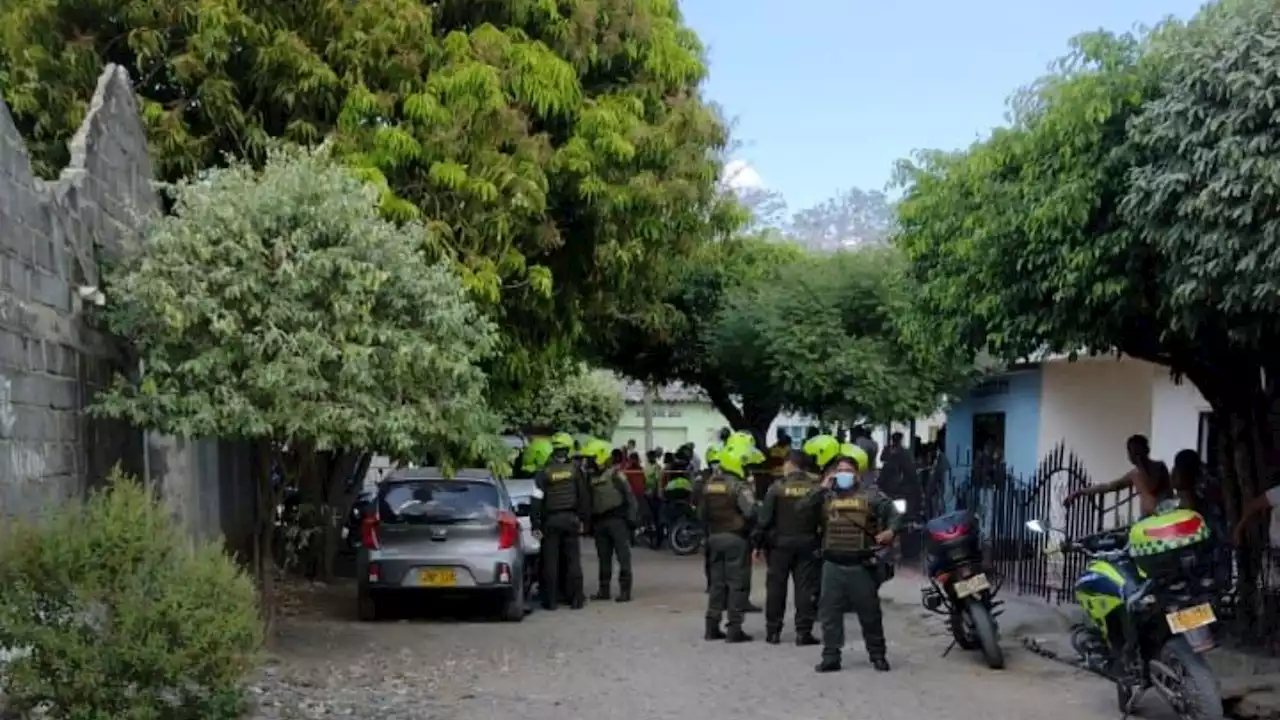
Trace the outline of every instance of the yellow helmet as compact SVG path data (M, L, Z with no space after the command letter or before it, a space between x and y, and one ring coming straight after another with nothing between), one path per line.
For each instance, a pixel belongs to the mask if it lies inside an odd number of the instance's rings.
M719 455L719 469L723 472L731 474L739 478L746 478L744 459L744 453L732 450L726 448Z
M705 460L708 465L720 463L723 448L718 445L710 445L705 452Z
M586 459L594 461L598 467L602 468L607 466L611 457L612 449L609 443L601 439L595 438L586 440L579 451L580 456Z
M724 442L723 447L727 450L741 451L742 450L748 450L755 447L755 439L750 433L743 431L736 431L729 436Z
M544 466L553 453L553 445L550 439L543 437L531 439L524 451L522 469L527 472L533 472Z
M867 454L864 450L853 443L844 443L840 445L839 454L836 459L848 459L854 464L858 472L865 472L869 467L869 458Z
M551 443L554 450L565 450L572 452L575 444L573 438L568 433L562 432L558 432L551 437Z
M824 468L841 454L841 444L834 436L827 434L812 437L803 444L803 452L812 458L819 469Z

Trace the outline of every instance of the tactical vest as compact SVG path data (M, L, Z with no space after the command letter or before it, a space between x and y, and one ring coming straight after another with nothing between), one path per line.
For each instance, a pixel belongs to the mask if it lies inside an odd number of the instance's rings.
M592 503L592 514L601 515L612 511L623 505L625 501L617 486L615 473L612 469L603 471L591 479Z
M842 496L836 496L827 500L824 507L826 522L822 548L825 552L856 554L874 550L874 535L879 532L879 521L873 511L870 494L856 492Z
M804 516L796 506L818 488L817 479L807 473L797 472L787 476L776 488L775 525L778 537L790 537L812 535L816 534L818 517L815 511Z
M726 533L742 533L746 528L746 521L738 505L739 481L725 476L715 476L709 480L703 489L703 500L705 507L709 534Z
M544 470L547 486L545 490L543 503L545 512L550 513L576 510L578 506L577 485L574 481L576 471L573 465L568 461L558 462L553 461L546 466Z

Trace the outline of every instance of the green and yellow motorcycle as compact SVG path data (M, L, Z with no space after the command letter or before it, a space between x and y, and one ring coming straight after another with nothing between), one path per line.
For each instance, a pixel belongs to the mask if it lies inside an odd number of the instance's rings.
M1216 619L1212 602L1224 592L1215 578L1213 545L1205 518L1195 512L1167 504L1127 529L1100 533L1075 540L1064 539L1046 553L1082 553L1088 561L1074 585L1075 595L1089 620L1073 628L1072 643L1082 667L1109 678L1116 684L1119 708L1127 719L1148 690L1156 690L1183 720L1221 720L1224 716L1220 685L1202 655L1216 645L1213 629ZM1057 533L1039 520L1030 520L1027 528L1038 533Z

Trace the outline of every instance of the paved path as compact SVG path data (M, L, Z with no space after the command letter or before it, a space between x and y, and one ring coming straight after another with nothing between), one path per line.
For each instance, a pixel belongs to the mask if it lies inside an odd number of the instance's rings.
M739 720L811 720L873 718L880 720L972 720L977 717L1067 720L1115 719L1114 691L1107 683L1027 652L1013 639L1004 640L1009 666L1003 673L985 669L976 656L958 651L939 657L947 643L940 622L918 608L918 578L898 577L884 588L892 673L875 673L866 663L855 616L848 616L849 641L844 672L822 675L813 672L818 649L794 647L789 626L779 647L763 644L762 615L748 615L747 627L757 641L743 646L704 642L701 559L637 550L637 599L629 604L595 603L580 611L537 612L518 625L471 619L428 618L363 625L352 619L352 588L331 587L310 602L323 610L326 595L336 609L328 616L304 613L284 621L275 661L258 689L262 703L255 718L348 717L438 719L509 717L531 720L656 720L723 715ZM763 568L757 568L754 600L763 603ZM1146 718L1167 716L1154 700ZM589 587L594 585L594 561L586 566Z

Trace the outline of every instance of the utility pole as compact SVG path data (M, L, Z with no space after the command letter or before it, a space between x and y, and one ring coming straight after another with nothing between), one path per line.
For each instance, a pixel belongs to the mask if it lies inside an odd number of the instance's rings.
M654 448L653 418L653 412L654 396L656 392L652 383L645 383L642 399L644 442L646 453L650 451Z

